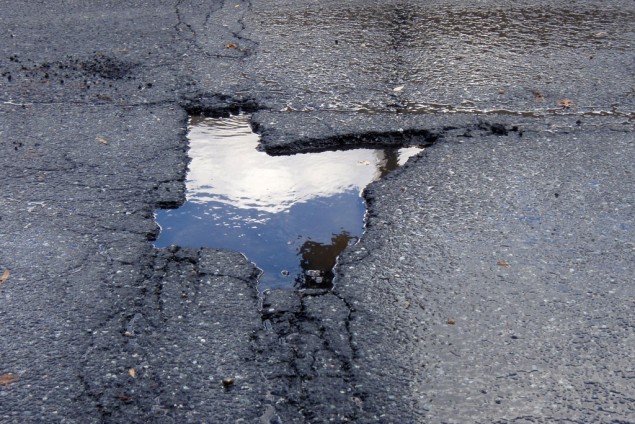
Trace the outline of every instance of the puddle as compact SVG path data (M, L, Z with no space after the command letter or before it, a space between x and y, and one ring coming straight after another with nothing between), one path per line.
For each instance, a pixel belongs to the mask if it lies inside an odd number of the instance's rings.
M272 288L332 288L334 266L338 256L347 246L356 242L363 232L365 205L360 193L364 187L402 165L411 156L423 150L415 147L407 148L361 149L300 154L289 156L271 156L256 150L259 139L251 130L247 114L225 118L191 117L189 132L191 161L188 172L186 202L178 209L158 210L155 217L162 230L154 245L160 248L174 244L182 246L223 248L242 252L263 271L259 284L260 291Z

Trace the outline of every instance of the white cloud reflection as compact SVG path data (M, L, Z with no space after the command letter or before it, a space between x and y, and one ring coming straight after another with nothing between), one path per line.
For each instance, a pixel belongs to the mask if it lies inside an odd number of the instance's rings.
M251 131L248 116L242 115L226 118L209 118L193 121L189 131L191 161L188 174L187 189L188 201L198 203L219 202L243 209L254 209L276 214L285 211L295 204L319 197L326 197L353 189L360 191L371 182L379 178L389 159L384 150L366 149L299 154L291 156L270 156L257 150L258 136ZM418 148L407 148L399 150L398 165L402 165L408 158L422 150Z

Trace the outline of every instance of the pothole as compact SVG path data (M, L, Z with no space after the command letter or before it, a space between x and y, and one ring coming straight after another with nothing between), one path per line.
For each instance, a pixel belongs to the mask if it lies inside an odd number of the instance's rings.
M419 147L348 150L298 154L289 156L270 156L256 149L260 138L251 129L248 115L238 115L226 118L207 118L193 115L190 119L189 132L191 161L186 182L186 202L178 209L159 209L155 216L162 230L154 246L161 248L171 245L220 248L241 252L263 271L259 281L259 290L278 288L295 289L310 288L331 288L333 283L333 270L339 254L348 246L355 243L363 233L365 208L361 193L364 187L402 165L411 156L421 151Z

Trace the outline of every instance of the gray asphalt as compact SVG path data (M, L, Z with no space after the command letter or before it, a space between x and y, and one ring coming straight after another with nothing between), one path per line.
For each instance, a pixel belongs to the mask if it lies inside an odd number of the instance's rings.
M534 422L635 423L635 284L635 3L633 1L483 1L469 5L459 1L181 1L103 1L96 4L15 1L0 9L0 162L3 173L0 206L0 332L0 423L246 422L525 423ZM266 151L275 154L369 145L427 145L425 151L400 170L371 185L364 193L369 208L365 236L340 257L334 291L273 291L260 296L256 288L258 269L238 252L180 247L157 250L151 245L159 230L152 214L157 207L177 207L185 198L187 112L219 115L247 111Z

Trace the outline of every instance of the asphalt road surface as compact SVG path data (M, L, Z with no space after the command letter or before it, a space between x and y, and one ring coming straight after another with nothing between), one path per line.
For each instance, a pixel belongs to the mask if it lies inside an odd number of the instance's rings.
M324 422L395 423L635 423L635 1L359 1L138 1L12 1L0 7L0 423L320 423ZM224 114L248 111L266 152L280 154L359 146L428 145L404 167L367 188L367 230L361 241L341 254L334 290L257 292L258 269L238 252L175 246L158 250L151 245L159 230L153 215L156 208L177 206L185 200L188 113Z

